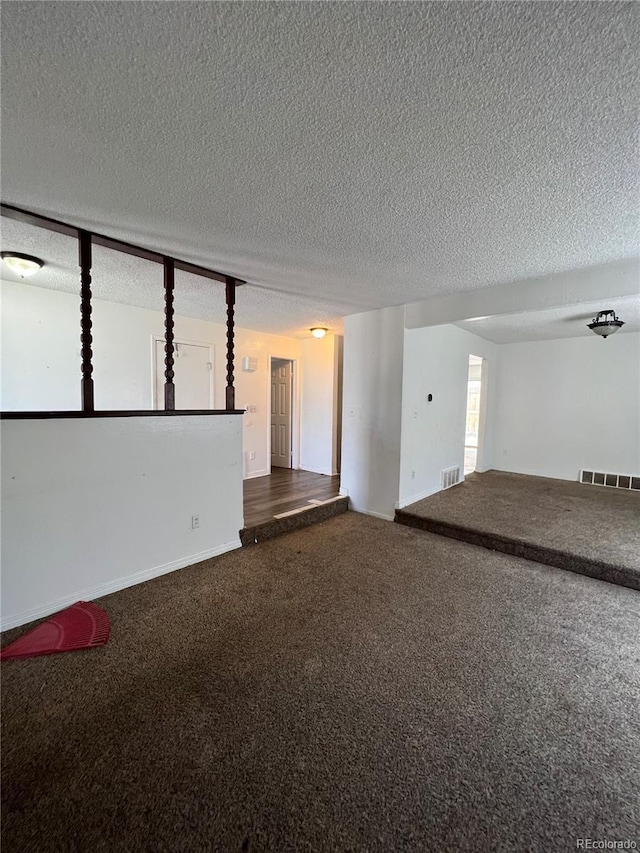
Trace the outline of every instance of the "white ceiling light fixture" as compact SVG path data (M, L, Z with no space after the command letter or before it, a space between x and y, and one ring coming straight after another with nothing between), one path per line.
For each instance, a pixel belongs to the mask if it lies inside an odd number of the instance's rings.
M624 325L624 321L619 320L612 308L598 313L592 322L587 326L595 333L605 338L614 333Z
M1 258L7 265L11 271L23 278L30 277L40 270L44 265L44 261L34 256L29 255L17 252L3 251L1 254Z
M320 339L324 337L328 331L328 329L323 327L314 327L310 329L311 334L316 338Z

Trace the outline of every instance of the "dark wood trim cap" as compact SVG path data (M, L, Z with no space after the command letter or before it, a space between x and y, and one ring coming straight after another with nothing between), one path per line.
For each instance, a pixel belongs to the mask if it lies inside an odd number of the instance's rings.
M219 410L133 410L75 411L44 411L0 412L0 420L41 419L79 419L102 418L135 417L162 417L199 416L244 415L245 410Z

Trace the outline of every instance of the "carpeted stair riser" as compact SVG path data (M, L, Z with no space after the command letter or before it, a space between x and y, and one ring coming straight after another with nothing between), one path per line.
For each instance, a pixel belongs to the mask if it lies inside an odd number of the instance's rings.
M458 525L420 516L401 510L395 510L395 521L400 524L479 546L554 567L563 569L640 591L640 578L636 571L595 559L591 559L559 550L531 544L515 538L510 538Z
M244 547L264 541L319 523L348 511L348 497L343 497L339 499L326 504L315 506L302 512L282 518L263 523L252 527L245 528L240 531L240 539Z

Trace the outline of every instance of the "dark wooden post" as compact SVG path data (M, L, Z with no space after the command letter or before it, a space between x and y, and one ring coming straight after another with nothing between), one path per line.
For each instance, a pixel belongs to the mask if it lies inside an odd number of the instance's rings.
M234 278L227 276L226 281L227 328L227 374L226 397L226 410L231 411L235 409L234 366L234 313L236 282Z
M165 374L164 397L164 409L174 411L175 407L174 362L174 291L175 271L173 259L165 257L163 262L164 266L165 316Z
M81 337L82 375L81 386L82 408L83 412L94 412L94 392L92 354L91 285L92 246L90 233L82 230L78 232L79 246L79 256L81 291L81 303L80 307L81 319Z

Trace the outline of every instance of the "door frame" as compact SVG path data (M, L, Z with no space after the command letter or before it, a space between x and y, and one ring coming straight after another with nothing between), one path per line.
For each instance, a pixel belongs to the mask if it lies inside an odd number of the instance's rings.
M472 356L480 359L480 395L478 419L478 434L476 456L476 466L475 471L481 473L488 470L485 460L485 452L486 426L488 410L488 383L489 369L488 360L485 355L479 356L474 353L470 352L468 358ZM465 395L465 431L466 429L467 399L468 399ZM468 381L469 361L467 361L467 377L466 388L468 394ZM464 472L464 458L465 448L463 444L463 458L461 471ZM461 479L464 480L464 473Z
M489 470L485 460L485 450L486 426L488 411L488 391L489 369L488 360L486 356L482 356L481 367L481 379L480 400L477 453L476 458L476 472L480 473Z
M212 366L210 371L209 388L209 406L211 409L215 408L214 398L215 386L214 380L215 368L215 363L214 359L215 351L215 347L210 342L193 340L174 337L174 344L181 344L197 346L207 348L209 355L208 360ZM157 398L156 388L157 362L157 342L165 343L165 335L151 334L151 403L152 409L157 410L165 408L163 399L161 407Z
M267 353L267 360L266 410L268 414L266 422L267 474L271 474L271 382L272 360L280 360L289 361L292 365L291 435L291 441L292 461L291 470L300 470L300 431L299 402L300 398L299 389L300 379L298 365L298 359L285 355L279 355L275 353Z

